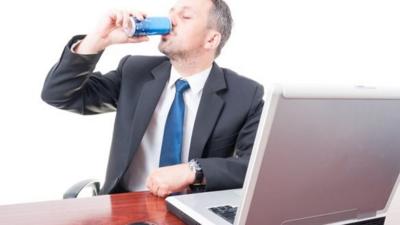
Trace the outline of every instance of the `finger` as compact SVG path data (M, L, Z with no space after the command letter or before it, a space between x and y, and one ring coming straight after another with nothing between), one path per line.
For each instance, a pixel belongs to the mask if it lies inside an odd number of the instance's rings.
M150 178L148 177L146 180L146 187L150 190L151 190L151 186L152 186Z
M129 43L136 43L148 41L150 40L148 36L136 36L132 37L129 37L128 40Z
M153 177L151 174L147 179L146 185L149 190L152 194L157 195L157 192L158 188L156 184L154 182Z
M128 11L124 11L123 14L123 24L122 24L124 29L130 30L131 27L129 26L130 24L130 15Z
M117 11L116 14L116 18L115 25L120 27L121 25L122 27L123 15L121 11Z
M129 10L131 11L128 11L130 15L131 16L139 20L142 20L147 17L147 14L143 12L133 10Z
M136 14L136 18L138 18L140 20L144 20L147 16L147 14L143 12L139 12Z
M166 192L159 192L157 195L158 197L165 198L167 196Z
M159 188L159 186L153 181L152 181L151 188L152 191L156 196Z
M146 188L150 191L152 191L151 187L151 183L146 183Z
M158 190L159 188L155 186L153 186L151 190L151 193L156 196L158 196Z
M146 185L149 190L151 193L156 195L157 194L156 190L157 191L156 187L152 181L151 176L150 178L149 176L148 181Z
M107 12L107 16L113 20L114 22L116 19L116 10L110 10Z
M166 189L162 188L158 188L157 195L157 196L162 197L163 197L163 198L167 196L168 191Z

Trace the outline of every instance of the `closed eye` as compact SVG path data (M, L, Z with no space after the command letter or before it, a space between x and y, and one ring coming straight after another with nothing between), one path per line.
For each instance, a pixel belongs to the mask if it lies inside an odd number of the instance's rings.
M191 15L187 14L181 14L181 17L184 19L190 19L193 17Z

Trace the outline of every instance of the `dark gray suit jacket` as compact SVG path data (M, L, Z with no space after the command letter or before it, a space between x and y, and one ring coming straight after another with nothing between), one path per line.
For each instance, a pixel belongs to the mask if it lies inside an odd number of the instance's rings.
M117 69L104 75L93 71L101 55L80 55L70 52L71 45L84 36L76 36L66 46L58 63L52 67L45 81L42 93L42 99L49 104L59 108L86 115L116 111L116 116L112 143L106 177L101 194L121 192L119 186L122 178L136 152L166 83L169 79L171 66L169 58L161 56L126 56L121 60ZM206 190L215 190L241 187L243 183L263 105L263 87L254 81L238 75L231 70L222 68L214 63L204 87L193 130L189 155L189 159L197 158L203 170L207 183Z

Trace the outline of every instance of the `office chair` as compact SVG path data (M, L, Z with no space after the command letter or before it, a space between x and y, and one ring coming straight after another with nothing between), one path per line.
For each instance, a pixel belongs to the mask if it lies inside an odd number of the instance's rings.
M77 183L72 186L64 193L63 198L63 199L76 198L83 189L87 188L91 188L92 190L92 195L95 196L99 194L100 190L100 183L98 180L90 179L86 179L88 180L83 180Z

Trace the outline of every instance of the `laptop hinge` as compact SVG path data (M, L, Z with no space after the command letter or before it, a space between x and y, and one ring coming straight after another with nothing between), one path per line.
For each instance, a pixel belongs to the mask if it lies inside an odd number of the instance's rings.
M363 219L376 217L377 214L376 211L372 211L374 212L367 212L361 213L357 215L357 219Z

